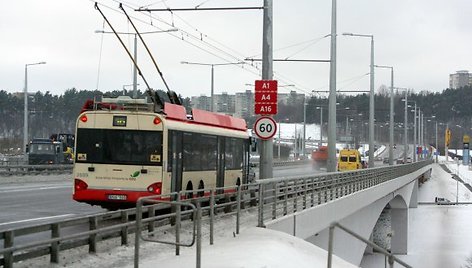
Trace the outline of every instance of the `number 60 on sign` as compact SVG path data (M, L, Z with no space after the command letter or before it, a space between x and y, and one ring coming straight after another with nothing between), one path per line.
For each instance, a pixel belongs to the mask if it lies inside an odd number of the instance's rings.
M276 133L277 131L277 125L275 121L270 117L261 117L257 119L255 123L254 128L255 133L260 139L265 140L271 139Z

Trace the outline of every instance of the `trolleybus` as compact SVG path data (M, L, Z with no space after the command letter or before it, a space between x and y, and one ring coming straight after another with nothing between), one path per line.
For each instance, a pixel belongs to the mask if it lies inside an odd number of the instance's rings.
M249 138L245 120L229 116L196 109L188 116L184 107L176 104L166 103L162 112L155 112L151 104L144 99L133 99L129 98L103 98L100 106L96 102L78 116L76 127L76 140L75 161L73 171L74 183L73 200L112 209L116 208L134 206L139 197L154 195L164 195L186 190L187 194L183 198L209 194L206 189L244 184L248 181L249 167Z

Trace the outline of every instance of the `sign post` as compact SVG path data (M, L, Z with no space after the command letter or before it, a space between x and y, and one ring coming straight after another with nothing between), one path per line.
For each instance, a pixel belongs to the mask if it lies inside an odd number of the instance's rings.
M272 144L273 146L272 138L275 134L277 129L277 124L270 116L277 114L277 80L255 80L255 100L254 113L258 115L263 115L256 122L254 127L256 135L261 139L261 150L260 152L261 156L259 178L262 179L273 178L272 166L273 152ZM263 77L263 79L267 77Z

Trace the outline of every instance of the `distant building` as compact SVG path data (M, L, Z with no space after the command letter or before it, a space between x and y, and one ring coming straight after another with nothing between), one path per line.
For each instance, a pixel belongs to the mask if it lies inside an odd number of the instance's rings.
M241 118L246 118L250 117L254 115L254 95L251 90L245 90L247 91L243 92L236 93L235 98L235 116Z
M449 79L449 88L453 89L457 89L462 87L472 85L472 77L470 73L466 70L461 70L459 71L458 71L454 74L450 74Z
M215 98L214 103L215 112L220 113L231 115L235 114L235 95L230 95L226 92L221 93L223 94L215 94L214 97Z
M211 97L205 96L206 95L203 95L199 96L192 96L191 99L192 108L194 108L202 110L210 111L211 104L210 106L211 101Z
M246 118L254 116L254 95L253 90L247 90L244 92L238 92L233 95L227 93L217 94L214 95L214 106L215 112L231 115L242 118ZM289 105L303 105L305 95L297 93L296 91L292 91L289 93L277 93L278 103ZM192 108L195 108L210 111L211 97L202 95L200 96L192 96L191 99Z

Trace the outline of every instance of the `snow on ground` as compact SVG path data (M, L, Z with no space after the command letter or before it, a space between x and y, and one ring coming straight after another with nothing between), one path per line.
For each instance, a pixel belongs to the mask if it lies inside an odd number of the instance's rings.
M472 228L469 227L472 220L472 205L419 205L418 208L409 209L409 232L408 255L399 255L398 257L415 268L472 267ZM443 197L455 202L457 191L457 182L451 178L451 174L443 170L440 166L435 164L433 167L432 177L419 188L418 199L419 202L434 202L434 197ZM369 268L378 267L383 267L385 261L383 255L377 254L372 255L366 255L361 263L361 267ZM458 198L459 202L472 202L472 195L468 189L459 183ZM472 178L472 173L467 166L459 166L459 174L462 179ZM446 164L453 173L456 173L457 167L457 162L446 162L442 159L440 164Z
M242 211L240 234L235 234L235 216L224 216L215 223L215 238L214 245L209 245L209 224L208 219L203 219L202 230L202 267L207 268L271 268L294 267L300 268L317 267L326 267L327 261L327 252L301 239L276 231L254 227L257 223L257 208L252 208L248 211ZM15 267L65 267L72 268L93 267L108 268L133 267L134 255L134 234L129 236L130 245L126 246L119 246L119 238L98 242L98 254L87 254L87 247L61 252L60 264L49 264L49 255L15 264ZM158 243L140 241L140 267L147 268L155 267L174 268L180 268L195 267L196 263L195 246L189 248L181 247L180 256L175 256L175 247ZM175 241L175 233L172 227L167 226L160 228L158 234L153 238L167 241ZM191 236L191 222L182 222L183 228L181 239L182 243L189 243ZM333 267L357 267L333 255Z
M14 184L23 183L36 183L40 182L63 181L68 181L72 182L72 174L70 173L66 173L56 174L51 173L51 174L28 175L20 175L4 176L0 176L0 183L2 186L7 184L16 183Z
M208 246L203 248L202 262L202 267L209 268L235 268L264 267L279 268L294 267L301 268L322 267L326 266L327 256L327 252L319 248L308 242L284 233L262 228L253 227L247 229L239 236L233 239L227 239L219 242L213 246ZM170 268L191 267L195 266L195 254L185 254L180 257L156 258L143 261L139 266L148 268L155 267L157 263L162 267ZM353 265L333 255L333 267L357 267Z

